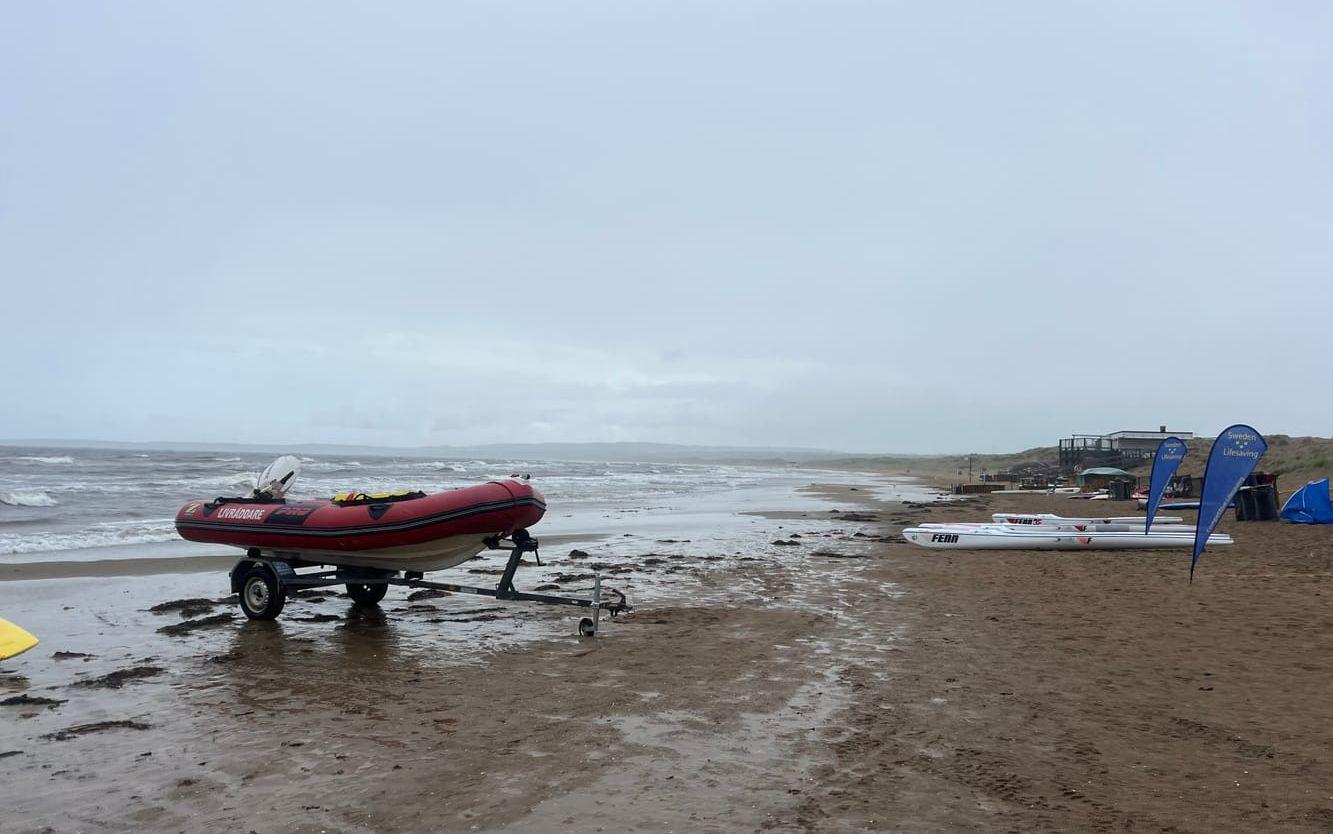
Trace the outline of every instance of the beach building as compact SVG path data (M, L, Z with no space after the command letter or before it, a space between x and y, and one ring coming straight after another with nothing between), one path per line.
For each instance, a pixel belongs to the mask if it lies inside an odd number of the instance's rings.
M1156 431L1123 430L1101 435L1085 434L1075 434L1059 441L1059 464L1063 470L1077 470L1085 467L1134 465L1152 457L1163 440L1174 436L1186 441L1193 439L1195 433L1187 431L1168 431L1164 424Z

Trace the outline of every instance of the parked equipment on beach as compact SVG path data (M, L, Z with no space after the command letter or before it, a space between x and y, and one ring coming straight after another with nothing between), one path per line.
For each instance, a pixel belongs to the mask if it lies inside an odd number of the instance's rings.
M923 523L916 526L927 529L972 529L998 527L1017 531L1037 529L1044 532L1143 532L1144 524L1136 518L1133 523L1121 522L1089 522L1063 521L1045 524L1036 529L1029 525L998 522L945 522ZM1194 525L1175 524L1160 524L1153 527L1152 532L1194 533Z
M1171 502L1161 504L1160 508L1164 509L1179 510L1198 510L1200 506L1200 501L1196 500ZM1235 503L1228 504L1228 508L1233 508Z
M997 523L1041 527L1068 524L1136 524L1140 529L1143 525L1143 518L1135 516L1099 517L1063 517L1055 514L993 513L992 520ZM1157 521L1168 523L1178 523L1183 521L1183 517L1171 516L1158 516Z
M286 455L267 467L250 496L191 501L179 510L175 521L178 534L190 541L231 545L247 551L231 572L231 583L244 613L252 619L273 619L281 613L288 592L342 584L355 602L374 605L384 598L389 585L486 595L505 600L518 600L592 608L594 617L582 619L579 632L589 636L596 631L602 609L614 614L629 609L622 593L607 590L612 599L603 601L600 577L595 578L593 599L521 592L513 587L513 577L524 553L533 553L539 565L538 542L526 529L543 518L546 506L543 495L519 477L433 494L418 491L393 493L341 493L330 499L289 501L285 497L299 473L300 460ZM495 589L423 581L423 573L454 567L486 550L505 550L511 555ZM298 567L322 569L297 574Z
M910 543L927 548L971 550L991 549L1026 550L1151 549L1177 547L1192 547L1194 540L1193 533L1095 532L1067 532L1018 529L1004 524L972 529L906 528L901 535ZM1208 545L1227 545L1232 543L1230 536L1215 534L1208 539Z
M1072 494L1067 494L1065 497L1069 499L1097 500L1109 500L1109 490L1105 489L1101 489L1091 492L1079 492Z
M39 644L38 638L19 626L5 619L0 619L0 660L8 659L23 653Z

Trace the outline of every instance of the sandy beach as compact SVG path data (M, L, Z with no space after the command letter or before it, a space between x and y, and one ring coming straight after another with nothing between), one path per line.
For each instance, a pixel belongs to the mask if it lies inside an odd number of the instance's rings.
M358 608L333 592L295 600L277 623L244 623L226 599L225 573L51 576L50 569L22 565L0 591L77 623L0 674L0 771L7 789L5 830L341 832L486 831L913 831L1002 830L1324 831L1333 826L1332 724L1327 530L1284 524L1223 524L1237 544L1205 553L1191 586L1187 553L939 553L902 544L895 533L913 520L981 519L998 510L1072 513L1088 505L1054 496L996 496L930 506L883 501L872 482L849 478L806 490L819 505L743 515L771 544L746 549L719 571L713 546L673 540L620 576L681 591L654 595L591 639L574 638L570 611L454 597L412 599L395 590L379 609ZM561 571L578 564L551 554Z

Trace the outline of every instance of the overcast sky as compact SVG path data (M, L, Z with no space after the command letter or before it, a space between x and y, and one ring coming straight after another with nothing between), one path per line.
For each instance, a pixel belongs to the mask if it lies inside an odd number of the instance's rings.
M1174 3L498 2L407 4L7 3L0 12L0 324L5 332L0 437L404 444L621 440L826 447L857 451L1001 451L1049 443L1066 433L1169 426L1211 434L1238 420L1268 432L1333 435L1333 287L1333 5L1325 3Z

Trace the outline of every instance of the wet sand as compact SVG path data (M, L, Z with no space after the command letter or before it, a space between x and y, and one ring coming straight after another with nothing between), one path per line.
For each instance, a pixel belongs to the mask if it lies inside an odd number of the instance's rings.
M0 582L53 579L135 576L205 572L226 572L237 562L236 556L205 556L54 561L18 563L0 566Z
M136 577L4 583L0 593L22 588L90 600L87 624L0 677L0 696L59 700L0 706L0 774L8 794L5 831L582 831L1329 830L1333 823L1330 575L1330 530L1281 524L1225 525L1238 544L1206 553L1190 586L1187 553L939 553L893 541L906 521L985 518L992 510L1120 513L1123 504L1024 495L974 499L952 508L884 503L870 483L812 489L829 507L749 516L771 542L726 561L708 546L677 541L660 544L643 581L678 590L608 624L596 639L574 638L572 611L455 597L410 600L396 589L380 609L363 609L332 593L294 602L277 624L226 619L225 583L205 574L175 578L154 597ZM207 600L181 610L144 610L185 593ZM220 619L175 637L157 633L164 625ZM97 655L53 659L61 649Z

